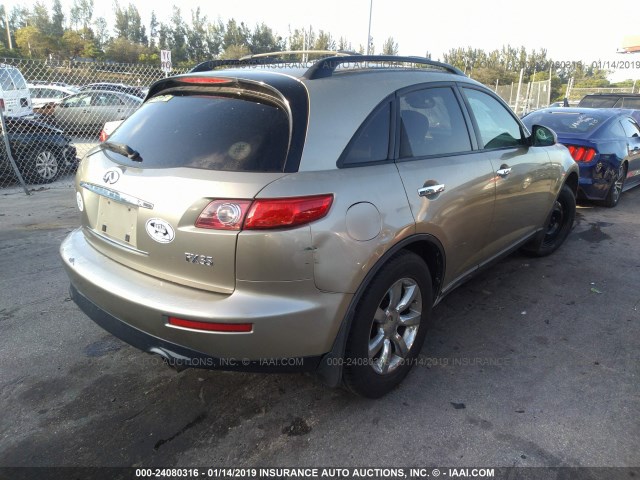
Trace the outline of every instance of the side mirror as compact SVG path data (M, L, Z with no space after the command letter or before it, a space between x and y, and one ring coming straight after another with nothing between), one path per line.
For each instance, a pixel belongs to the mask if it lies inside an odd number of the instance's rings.
M531 144L533 146L551 146L557 144L557 137L556 133L552 130L544 126L540 125L533 125L532 129Z

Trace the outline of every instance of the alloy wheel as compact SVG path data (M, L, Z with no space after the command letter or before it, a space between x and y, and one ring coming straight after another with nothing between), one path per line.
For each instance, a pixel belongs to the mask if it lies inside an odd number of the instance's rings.
M368 348L370 364L376 373L383 375L393 372L403 363L415 341L422 315L422 296L419 286L412 278L401 278L390 287L381 300L376 310L372 323Z
M58 166L58 162L54 154L48 150L42 150L36 157L35 166L37 178L44 181L49 181L53 179L57 176L59 167Z

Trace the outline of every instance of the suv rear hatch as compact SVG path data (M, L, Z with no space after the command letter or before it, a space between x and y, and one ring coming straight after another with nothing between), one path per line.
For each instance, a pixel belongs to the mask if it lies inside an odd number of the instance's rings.
M243 220L233 216L248 213L234 209L238 203L248 209L253 199L266 185L286 175L287 166L299 152L292 152L292 116L287 101L278 90L250 80L187 76L166 80L154 86L148 100L118 128L108 141L96 147L83 160L77 176L85 237L95 248L108 257L133 269L176 283L222 293L231 293L235 287L235 266L236 242Z

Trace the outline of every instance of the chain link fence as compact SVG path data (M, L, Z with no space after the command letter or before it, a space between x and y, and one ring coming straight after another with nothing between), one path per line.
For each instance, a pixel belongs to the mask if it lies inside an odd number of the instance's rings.
M539 81L519 84L514 82L509 85L498 85L493 88L496 93L512 108L517 115L523 115L531 111L547 107L551 102L551 85L550 80Z
M100 142L100 135L107 123L107 130L114 128L140 105L150 84L166 76L159 66L135 65L86 61L53 62L6 58L0 58L0 108L2 112L0 152L0 188L15 187L29 191L33 185L69 186L80 157ZM188 69L174 69L172 74L185 73Z
M88 61L39 61L9 58L0 58L0 114L5 118L0 124L0 188L23 186L26 192L33 185L70 186L79 159L100 142L101 131L109 133L138 107L151 84L165 76L159 65L124 64ZM519 115L548 106L551 100L551 85L549 80L534 82L490 86ZM633 93L634 87L626 88L569 88L569 102L576 103L587 93ZM172 74L186 73L186 69L173 69Z

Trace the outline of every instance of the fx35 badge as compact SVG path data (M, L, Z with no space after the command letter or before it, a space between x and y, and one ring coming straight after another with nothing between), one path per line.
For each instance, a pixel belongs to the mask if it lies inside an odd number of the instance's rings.
M207 256L185 252L185 260L190 263L195 264L206 266L213 266L213 261L211 256Z

